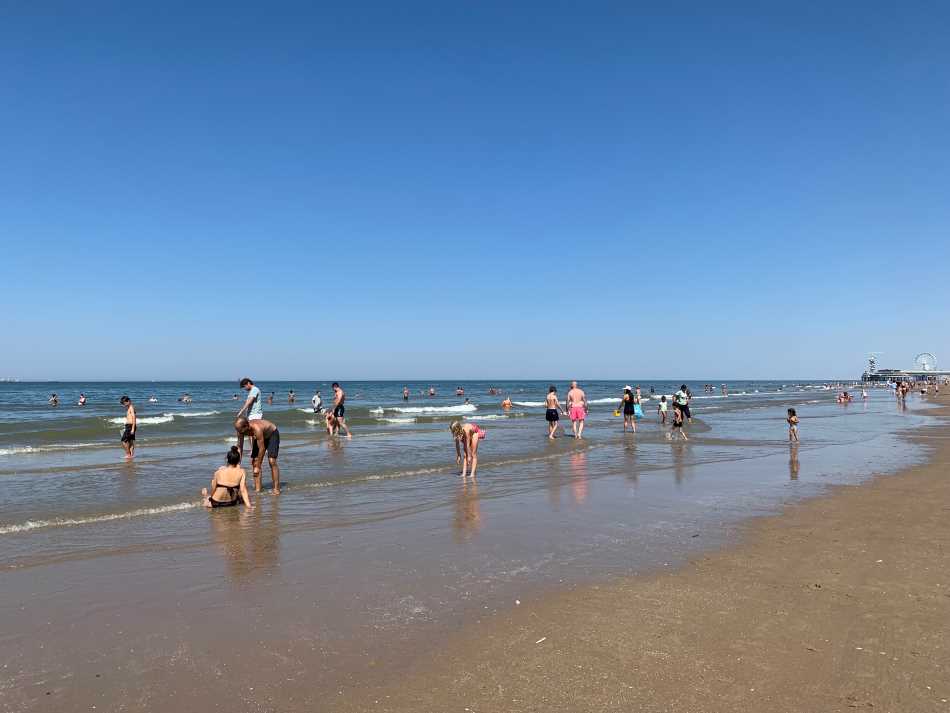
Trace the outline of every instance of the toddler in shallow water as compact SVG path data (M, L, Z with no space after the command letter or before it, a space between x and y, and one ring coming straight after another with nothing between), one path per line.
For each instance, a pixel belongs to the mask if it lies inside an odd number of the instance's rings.
M789 408L787 411L787 422L789 426L789 442L799 442L798 426L799 420L797 416L795 408Z

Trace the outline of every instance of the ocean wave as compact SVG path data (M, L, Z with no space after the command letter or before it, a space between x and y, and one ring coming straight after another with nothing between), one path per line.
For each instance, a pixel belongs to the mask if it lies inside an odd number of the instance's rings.
M74 518L56 518L49 520L31 520L15 524L0 526L0 535L24 532L40 529L59 527L67 527L130 519L138 517L163 514L201 507L200 501L189 501L171 505L137 509L121 513L116 513Z
M480 421L508 419L510 415L496 414L487 414L483 415L479 415L476 419ZM514 415L519 415L517 414L511 414Z
M373 415L381 415L384 413L384 409L380 407L369 409L369 413Z
M102 447L107 444L99 443L79 443L75 444L53 444L46 446L27 446L4 448L0 448L0 456L4 456L46 452L53 452L63 450L70 450L86 448Z
M470 413L477 410L477 406L473 404L463 404L454 406L410 407L398 407L386 409L386 410L400 413L415 414L457 414Z
M174 414L165 414L165 416L171 415L173 416L179 416L184 418L197 417L205 417L210 416L217 415L221 413L220 411L206 411L204 412L185 412Z
M545 406L545 402L541 401L513 401L512 404L517 406L526 407L541 407Z
M393 418L381 418L377 420L389 423L396 424L407 424L416 422L416 417L395 417Z
M137 419L138 424L154 425L155 424L168 423L173 421L175 417L173 414L163 414L162 416L142 417ZM124 417L119 417L117 418L108 419L109 424L124 425L126 422Z

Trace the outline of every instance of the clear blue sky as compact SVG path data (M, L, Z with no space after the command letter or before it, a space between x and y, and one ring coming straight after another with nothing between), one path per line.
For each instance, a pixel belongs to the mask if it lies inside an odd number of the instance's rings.
M857 376L868 350L883 350L882 365L909 366L915 352L929 350L950 367L950 3L724 3L379 2L307 3L94 2L4 3L0 28L0 239L3 263L1 376L28 378L311 378L739 378Z

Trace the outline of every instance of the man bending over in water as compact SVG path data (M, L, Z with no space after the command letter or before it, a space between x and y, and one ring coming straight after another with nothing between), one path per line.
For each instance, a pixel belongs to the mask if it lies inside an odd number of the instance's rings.
M256 493L262 491L262 464L266 452L270 467L274 494L280 494L280 473L277 461L279 451L280 439L279 431L276 425L262 418L251 421L242 416L236 419L234 424L238 439L237 447L239 454L243 454L244 437L249 436L252 440L252 465L255 488Z
M126 453L125 460L131 460L134 456L135 443L137 424L136 414L133 404L128 396L124 396L120 399L120 403L126 408L126 417L125 427L121 439L121 443Z

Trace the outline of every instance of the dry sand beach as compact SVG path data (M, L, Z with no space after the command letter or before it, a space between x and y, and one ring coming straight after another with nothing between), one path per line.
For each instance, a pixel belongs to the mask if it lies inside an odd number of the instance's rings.
M936 449L931 463L862 485L837 487L832 494L791 507L780 515L752 522L739 546L692 560L682 571L651 577L633 577L536 601L525 601L508 612L473 625L430 655L411 675L390 686L367 690L339 705L348 710L417 711L817 711L950 711L950 427L931 425L915 436Z

